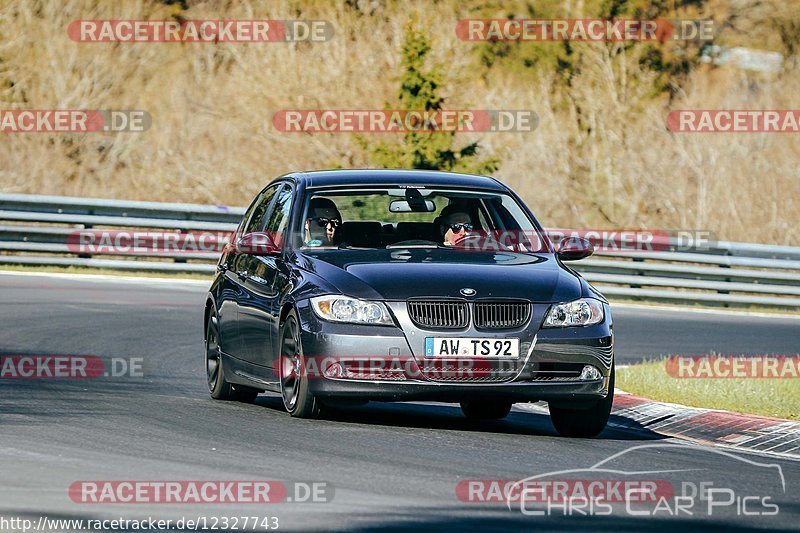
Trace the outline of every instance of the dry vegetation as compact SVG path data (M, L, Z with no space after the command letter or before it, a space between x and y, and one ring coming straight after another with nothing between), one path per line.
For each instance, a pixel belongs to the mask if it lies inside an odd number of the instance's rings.
M432 63L440 64L447 83L442 92L450 109L535 109L541 121L533 133L463 135L458 142L479 140L484 152L501 157L499 177L521 193L546 225L565 227L683 228L706 229L725 239L800 245L797 213L800 208L800 134L673 134L663 125L670 108L797 109L800 105L800 73L791 60L779 75L765 76L728 68L692 68L671 96L653 91L656 73L639 66L641 48L583 43L567 87L553 68L515 69L481 64L476 44L459 41L453 31L457 20L470 16L528 15L525 2L477 8L478 2L352 1L187 2L187 9L154 1L4 0L0 3L0 109L145 109L152 115L153 125L146 133L62 135L40 134L0 134L0 191L119 198L245 204L271 177L299 169L370 166L368 155L349 134L282 134L272 128L272 114L279 109L375 109L397 100L401 44L408 23L425 30L433 41ZM65 28L74 19L170 18L178 14L188 19L217 18L327 19L336 26L334 40L315 44L81 44L70 41ZM793 29L783 14L756 0L745 21L725 30L720 41L786 52L775 28ZM561 16L583 16L584 1L549 1ZM706 5L706 17L730 12L728 1ZM526 47L561 45L525 43Z

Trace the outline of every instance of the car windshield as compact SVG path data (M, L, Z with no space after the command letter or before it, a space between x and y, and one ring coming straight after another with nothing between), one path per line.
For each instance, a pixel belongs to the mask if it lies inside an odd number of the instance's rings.
M319 190L307 196L301 221L302 247L318 249L450 248L489 251L550 252L549 243L516 200L506 193L417 187L404 188Z

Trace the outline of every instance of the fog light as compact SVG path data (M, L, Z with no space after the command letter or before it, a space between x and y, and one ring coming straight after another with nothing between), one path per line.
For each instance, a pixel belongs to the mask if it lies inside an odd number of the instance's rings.
M343 366L338 362L330 365L325 371L325 376L329 378L340 378L343 376L344 372Z
M595 367L591 365L585 365L583 368L579 380L598 380L602 378L601 372Z

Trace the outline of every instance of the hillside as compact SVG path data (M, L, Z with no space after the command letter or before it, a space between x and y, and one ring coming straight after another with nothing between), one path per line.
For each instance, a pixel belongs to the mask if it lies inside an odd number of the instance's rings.
M430 65L442 75L441 93L449 109L531 109L539 116L539 126L532 132L457 134L457 145L478 141L481 153L499 158L497 176L518 191L546 225L554 227L708 229L721 239L800 245L797 213L800 208L799 134L683 134L667 131L664 118L674 109L800 109L800 72L796 61L800 16L793 2L676 0L672 2L608 1L505 2L344 1L206 2L6 0L0 4L0 109L135 109L148 111L153 121L147 132L108 134L0 133L0 191L243 205L271 178L293 170L376 165L370 154L351 133L281 133L272 126L273 113L287 109L376 109L397 106L404 34L409 26L424 32L431 41ZM476 43L459 40L454 29L462 18L589 17L617 16L713 19L721 30L713 44L750 47L785 54L783 70L771 74L700 62L701 44L593 43ZM66 27L76 19L177 19L316 19L330 21L336 33L330 41L311 43L81 43L70 40ZM368 142L398 137L394 134L369 134Z

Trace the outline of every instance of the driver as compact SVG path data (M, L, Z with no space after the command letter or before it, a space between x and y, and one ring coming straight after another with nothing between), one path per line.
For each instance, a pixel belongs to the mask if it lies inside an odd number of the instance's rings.
M468 232L472 231L473 227L470 215L461 207L453 205L447 205L442 211L438 218L440 231L445 246L457 246L461 245Z
M337 229L342 223L342 217L335 203L331 200L327 198L316 197L310 200L308 211L308 216L305 222L305 236L304 241L307 246L332 246Z

